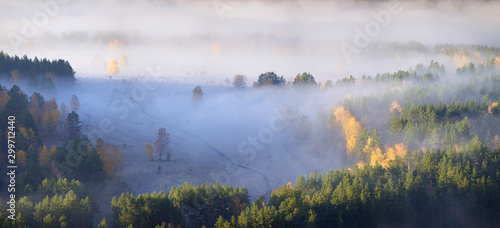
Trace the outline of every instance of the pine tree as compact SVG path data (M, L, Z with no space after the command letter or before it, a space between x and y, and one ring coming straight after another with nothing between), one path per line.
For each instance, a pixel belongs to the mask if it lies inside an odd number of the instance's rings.
M100 157L103 162L103 167L106 172L108 176L113 177L118 169L122 167L123 163L123 157L122 159L123 152L117 149L115 146L104 143L103 139L98 139L96 143L95 148Z
M79 115L73 111L69 114L68 115L66 119L66 126L69 138L72 139L78 135L80 134L81 122L80 120L79 122Z

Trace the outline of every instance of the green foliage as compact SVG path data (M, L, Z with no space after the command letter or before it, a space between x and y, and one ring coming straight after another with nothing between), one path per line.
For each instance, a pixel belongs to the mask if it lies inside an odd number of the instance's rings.
M343 227L410 226L422 227L433 226L458 226L491 227L500 222L497 214L500 201L500 147L492 151L479 141L476 137L460 151L453 150L417 152L404 158L398 158L390 163L389 167L385 169L380 166L373 167L368 165L350 170L330 171L322 175L312 174L306 179L299 177L295 187L290 184L274 189L267 207L261 201L254 203L238 216L237 222L219 219L216 223L216 227Z
M93 204L87 195L84 186L77 181L73 180L68 182L66 179L62 180L49 179L45 179L39 189L42 190L30 196L25 196L19 199L16 206L17 215L15 221L9 220L5 220L3 227L88 227L92 226L93 218L96 209L91 205ZM43 195L47 193L42 199L39 194ZM30 201L31 198L34 202ZM21 215L27 215L26 217Z
M278 76L273 72L267 72L259 75L257 83L258 86L271 85L284 85L286 81L285 80L283 76Z
M313 76L309 73L303 72L305 73L299 74L294 78L293 84L294 88L299 88L303 87L316 86L317 84Z
M81 121L79 120L79 116L76 112L72 111L66 118L66 122L67 136L69 140L73 139L77 136L80 135Z
M249 203L249 198L247 188L232 187L228 185L222 185L217 182L213 185L209 185L208 181L205 185L195 186L186 182L183 185L172 188L169 194L169 198L173 204L180 212L184 220L184 224L189 227L200 227L204 225L210 227L214 225L219 216L221 216L227 220L231 218L231 216L237 216L244 210Z
M77 80L75 78L75 73L69 62L61 59L55 60L49 60L45 58L40 60L36 57L33 59L29 58L25 55L20 58L17 56L10 56L2 51L0 51L0 74L4 79L11 80L11 72L17 70L19 75L16 81L31 81L32 83L36 81L43 81L40 85L42 88L46 87L50 89L52 81L47 75L50 75L55 78L59 82L68 82L72 83Z
M135 199L132 194L123 194L119 197L113 197L111 204L112 208L113 219L112 223L114 227L125 227L129 226L138 227L154 227L158 225L162 226L164 224L169 224L176 225L182 223L179 211L174 206L172 202L165 193L160 192L160 193L153 192L152 194L145 193L140 195Z
M106 178L106 174L103 168L103 162L96 150L96 148L91 146L89 142L81 139L78 135L69 143L65 142L62 146L57 147L55 153L51 155L51 159L57 163L55 165L60 173L70 178L74 178L82 181L86 183L98 183L102 181Z

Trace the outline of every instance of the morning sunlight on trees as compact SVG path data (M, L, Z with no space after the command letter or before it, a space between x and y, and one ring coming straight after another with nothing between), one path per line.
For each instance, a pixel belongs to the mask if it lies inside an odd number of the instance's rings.
M431 0L413 1L361 0L321 0L309 1L259 0L169 1L81 1L71 5L59 0L19 1L0 0L0 103L0 174L0 228L184 228L207 228L440 227L479 228L500 227L500 38L500 0Z
M337 107L334 112L335 120L335 124L341 127L345 137L346 145L346 152L349 159L353 159L353 150L356 144L358 136L362 129L361 123L357 122L355 118L351 114L351 113L342 106Z

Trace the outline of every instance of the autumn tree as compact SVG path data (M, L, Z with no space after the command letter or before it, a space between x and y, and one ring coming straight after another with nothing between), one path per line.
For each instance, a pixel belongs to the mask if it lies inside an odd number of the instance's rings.
M167 153L167 158L170 151L169 147L170 139L170 134L166 132L166 129L164 128L160 128L157 135L157 139L155 143L156 151L159 156L159 159L160 161L163 154Z
M192 92L192 101L197 102L201 101L203 97L203 95L204 95L202 90L200 86L199 85L195 87Z
M55 132L57 126L60 118L61 117L61 113L59 109L56 101L54 97L52 99L46 102L44 106L44 108L46 112L44 112L44 115L48 115L46 117L44 116L46 122L46 126L49 132Z
M41 166L45 166L48 162L50 156L49 151L45 145L44 145L41 152L40 151L39 160Z
M349 158L352 159L353 157L353 150L356 145L357 140L359 135L362 130L362 126L351 114L351 113L342 106L339 106L334 112L335 120L335 124L341 127L345 137L346 143L346 151Z
M18 150L16 154L17 155L16 157L17 163L18 161L21 167L25 167L26 165L26 152L22 150Z
M320 88L323 89L331 89L333 86L333 82L330 80L328 80L324 83L320 83Z
M27 107L29 112L30 112L34 119L37 126L40 126L41 124L43 108L45 104L45 102L44 98L40 94L35 92L30 98L30 101Z
M305 73L299 74L294 78L293 84L294 88L307 87L312 86L316 86L317 84L313 76L309 73L303 72Z
M0 110L3 110L5 106L10 99L10 97L6 91L0 89Z
M146 151L146 155L151 158L152 161L155 155L154 148L152 144L148 142L147 142L145 147Z
M95 148L100 157L103 162L103 167L105 171L109 177L113 177L118 169L122 167L123 163L123 157L122 159L123 152L117 149L114 145L106 144L102 139L98 139L96 143Z
M246 85L246 80L247 80L246 76L245 76L241 74L238 74L233 77L233 82L232 84L234 88L244 88Z
M78 111L80 107L80 102L77 96L76 95L72 95L72 97L70 103L70 108L72 112L78 112Z
M69 138L72 139L78 135L80 134L81 122L80 120L79 122L79 115L75 112L73 111L67 116L66 121L66 128L68 135Z

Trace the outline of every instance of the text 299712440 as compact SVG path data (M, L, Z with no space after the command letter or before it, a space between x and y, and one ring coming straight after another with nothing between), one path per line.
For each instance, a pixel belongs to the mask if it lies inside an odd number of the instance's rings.
M9 177L8 192L11 193L8 201L7 202L7 211L9 212L8 219L15 220L16 195L15 194L16 171L17 167L16 162L15 137L16 137L15 132L15 116L9 116L8 119L7 143L8 151L8 156L7 163L8 161L7 169L8 171L7 176Z

